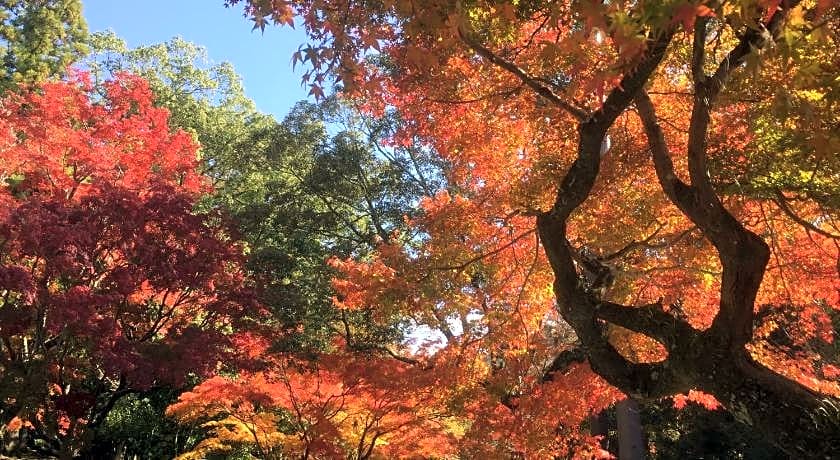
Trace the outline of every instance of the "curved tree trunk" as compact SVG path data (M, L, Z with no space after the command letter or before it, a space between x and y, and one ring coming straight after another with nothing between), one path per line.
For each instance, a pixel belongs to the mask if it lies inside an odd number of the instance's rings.
M550 103L577 119L579 139L577 157L557 186L555 202L550 210L536 216L539 236L555 277L554 288L559 313L575 331L593 371L632 398L641 400L661 398L699 389L714 395L736 418L760 431L772 442L794 458L816 458L840 451L840 403L823 397L751 360L745 346L752 340L754 303L771 253L766 243L729 213L717 195L708 176L706 140L713 106L730 74L744 63L750 53L779 38L787 13L802 0L783 0L776 11L765 21L762 12L755 19L762 27L747 30L710 76L705 73L708 18L696 17L691 60L694 94L686 154L690 183L685 183L676 175L663 131L659 126L654 105L643 88L665 55L677 26L672 24L664 30L651 32L644 55L608 96L599 110L590 114L572 105L515 65L500 58L462 32L462 39L483 58L514 75ZM645 129L657 177L664 193L717 249L722 268L720 309L708 331L694 330L685 320L665 312L660 302L641 306L627 306L605 301L581 278L577 267L586 265L567 239L567 220L589 195L599 173L601 145L609 127L634 101ZM668 358L661 363L642 364L629 361L615 350L603 333L603 323L611 323L658 340L668 349Z
M581 124L578 157L559 186L557 202L552 210L537 217L543 245L556 277L554 288L561 316L577 331L593 370L630 396L640 398L660 398L696 388L711 393L740 420L765 434L769 440L791 455L812 457L840 451L840 434L837 404L770 370L750 358L745 347L752 338L754 302L769 259L769 248L761 238L747 229L731 215L718 198L707 174L706 157L706 139L712 106L730 72L741 64L752 49L763 46L766 36L756 33L747 33L711 77L704 74L705 20L699 19L695 29L692 65L695 81L695 95L689 130L688 165L691 184L683 183L675 173L663 132L659 126L653 103L641 87L663 56L670 38L667 33L653 39L644 60L609 96L601 109ZM599 169L598 146L618 113L628 107L630 98L634 99L647 134L658 179L666 196L697 226L716 248L722 265L720 309L708 331L695 330L683 320L665 312L660 303L642 306L626 306L600 300L596 289L585 289L575 264L575 253L566 236L566 222L571 213L589 194ZM630 362L619 354L603 336L600 322L609 322L656 339L668 349L668 358L663 363L641 364ZM796 3L789 2L765 24L775 37L786 11Z
M840 402L821 396L750 359L744 347L732 348L726 334L722 336L714 330L698 331L660 309L658 304L641 307L630 307L596 302L581 291L575 280L564 286L555 281L559 309L564 317L577 330L584 331L579 336L593 370L622 391L638 399L657 399L698 389L713 395L740 421L760 432L773 444L795 458L830 458L831 452L840 452ZM658 339L669 349L669 357L664 363L639 364L628 361L616 352L601 333L598 321L607 321ZM550 259L554 259L552 240L542 231L542 239ZM572 298L578 301L573 308L565 307ZM567 279L568 271L558 276L558 280Z

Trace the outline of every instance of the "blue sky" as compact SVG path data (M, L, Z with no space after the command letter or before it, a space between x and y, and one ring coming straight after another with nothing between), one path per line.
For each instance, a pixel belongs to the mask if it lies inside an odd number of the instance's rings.
M281 120L296 101L306 98L307 92L300 84L301 68L293 73L291 65L291 55L306 39L304 32L286 27L267 26L264 33L252 30L252 23L243 17L241 6L225 8L222 0L83 0L84 14L91 32L111 29L131 46L159 43L178 36L207 48L209 58L214 62L230 61L243 78L246 92L261 111L273 114Z

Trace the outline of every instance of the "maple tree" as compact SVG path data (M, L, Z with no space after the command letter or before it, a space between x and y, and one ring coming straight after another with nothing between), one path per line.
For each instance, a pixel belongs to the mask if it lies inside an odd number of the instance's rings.
M236 379L217 377L204 382L192 391L182 394L178 402L169 407L168 413L183 422L200 422L212 433L191 451L178 458L203 458L210 453L229 452L237 447L252 446L250 450L260 458L345 458L352 459L426 457L442 457L454 454L456 425L447 422L446 409L437 405L433 387L428 380L434 376L415 367L390 359L384 360L356 355L326 354L315 363L286 359L274 362L270 371L238 375ZM407 394L401 388L415 385L416 378L426 380L423 391Z
M536 408L526 402L581 358L604 383L594 394L608 395L609 386L642 401L687 394L712 396L737 419L759 431L790 455L826 455L840 446L836 352L832 351L838 316L838 146L838 7L832 0L603 2L355 0L274 1L248 0L244 11L262 28L269 22L292 25L299 16L313 40L292 58L310 66L305 78L317 97L331 77L370 114L397 111L404 122L390 137L395 146L417 138L447 161L449 190L424 199L423 214L410 220L417 238L383 244L374 258L334 261L344 275L336 281L337 306L348 311L367 311L374 322L401 317L439 339L410 350L383 347L382 352L450 376L450 391L439 397L453 401L487 401L485 415L501 425L480 436L486 424L467 422L466 442L475 432L488 446L522 454L559 440L529 439L515 442L496 435ZM555 400L536 432L556 433L571 425ZM459 411L467 419L480 409L474 405ZM351 344L352 327L343 334Z
M19 93L8 93L2 101L2 146L0 150L0 175L5 183L0 194L0 290L0 328L2 383L0 426L8 448L19 442L43 454L67 457L78 454L121 397L159 385L183 386L190 375L205 376L217 371L220 361L242 364L253 336L252 320L261 314L244 276L242 250L220 214L196 214L193 208L199 196L209 190L207 181L197 173L196 142L184 131L170 131L167 110L155 107L148 83L127 73L103 84L98 93L83 73L70 81L46 83Z

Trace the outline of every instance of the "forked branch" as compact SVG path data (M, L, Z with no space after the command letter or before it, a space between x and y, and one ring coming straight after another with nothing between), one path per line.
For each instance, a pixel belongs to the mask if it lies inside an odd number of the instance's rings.
M776 198L773 200L784 213L792 220L807 229L823 236L833 239L840 239L840 235L834 234L820 228L796 214L790 207L787 202L787 199L780 190L775 190Z
M560 108L567 112L580 121L587 119L589 115L587 111L573 103L566 100L549 87L520 67L513 62L507 60L499 56L479 42L470 36L469 32L465 31L463 27L459 27L458 34L461 40L470 48L482 57L493 64L512 74L538 94Z

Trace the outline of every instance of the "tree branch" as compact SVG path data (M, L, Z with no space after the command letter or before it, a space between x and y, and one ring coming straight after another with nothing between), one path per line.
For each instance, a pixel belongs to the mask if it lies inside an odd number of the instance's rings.
M555 276L554 288L558 310L566 322L573 328L586 352L593 370L615 386L630 394L646 397L663 395L674 391L672 384L677 381L670 376L661 379L670 371L657 364L640 364L629 361L616 351L603 334L602 327L596 315L597 301L586 289L576 270L571 246L567 238L566 221L571 214L589 195L599 172L600 160L599 152L602 140L607 130L615 120L628 106L662 60L673 35L673 28L651 39L647 52L633 71L623 77L619 86L611 91L601 108L578 126L579 140L577 157L561 181L556 193L556 200L550 212L541 213L537 217L537 226L543 246Z
M681 211L690 216L698 213L694 205L693 190L680 179L676 175L663 130L659 124L653 103L645 91L641 91L635 98L635 102L638 113L645 129L651 151L656 174L661 187L666 195Z
M720 92L733 70L743 64L753 49L762 49L769 41L775 41L779 36L786 17L789 11L799 4L802 0L782 0L781 8L774 13L766 24L761 24L761 29L750 29L743 35L738 43L719 64L715 72L708 80L709 95L713 98Z
M516 87L505 91L494 92L484 95L468 99L443 99L424 97L423 101L442 104L470 104L485 101L497 97L501 97L506 98L514 95L522 91L524 83Z
M596 307L596 314L598 318L632 331L646 335L660 341L670 352L685 347L697 335L697 331L684 320L676 317L664 311L661 299L654 303L636 307L622 305L610 302L600 302Z
M837 235L822 229L800 217L790 208L781 190L775 189L776 198L771 201L777 204L782 211L795 222L806 228L806 229L832 239L840 239L840 235Z
M468 32L459 27L458 34L462 41L470 48L478 54L493 64L505 70L514 75L540 95L567 112L580 121L586 120L589 116L587 111L564 99L534 77L530 75L523 69L514 63L507 60L497 55L476 40L472 38Z
M87 424L88 428L94 429L104 422L111 411L118 401L124 396L130 393L137 392L137 390L126 388L126 379L124 375L121 375L117 387L104 403L92 416L91 421Z
M635 99L648 137L658 178L666 194L701 230L711 241L717 250L723 267L720 309L710 330L734 352L741 349L751 338L754 301L769 258L769 249L762 239L747 229L725 209L714 190L708 175L706 160L706 142L712 105L733 70L744 63L752 49L760 49L778 37L788 11L802 0L786 0L761 29L749 29L709 78L701 74L705 40L701 43L700 38L705 36L705 30L695 29L692 59L692 73L695 79L695 93L689 130L688 153L688 166L691 183L689 188L676 178L661 128L658 124L652 103L647 95L641 92Z
M578 155L561 181L551 213L557 219L565 221L571 213L575 209L588 197L599 171L601 145L607 130L632 101L637 92L641 90L645 83L664 57L667 48L673 36L673 30L668 30L653 39L646 54L637 66L634 71L624 76L618 86L612 90L599 110L578 126L579 137Z
M607 255L598 257L598 261L608 261L620 258L638 248L643 247L651 248L654 247L664 247L660 245L651 245L650 242L662 229L665 225L659 224L657 228L651 234L640 241L633 240L617 251L614 252ZM687 232L685 232L675 239L675 242L680 240Z
M569 368L574 363L582 363L586 361L586 353L584 349L580 347L576 347L570 349L564 350L555 356L550 365L546 368L541 380L544 382L552 381L556 372L562 372Z
M533 229L525 232L499 247L493 250L475 256L462 263L453 265L434 267L433 268L437 270L463 270L472 264L485 258L490 257L499 253L510 247L520 240L536 232L537 230Z
M708 17L702 16L696 19L694 26L694 33L692 49L692 57L691 64L692 78L696 84L703 84L706 78L704 70L705 56L705 49L707 34Z
M587 354L592 369L613 385L628 393L641 398L653 398L671 394L676 391L673 385L679 381L672 376L673 368L669 369L660 364L642 364L629 361L616 351L603 334L602 328L596 315L598 301L583 288L578 275L575 269L570 246L565 236L565 221L559 221L547 212L537 217L537 223L544 248L555 275L554 290L558 305L558 310L564 319L574 330Z

